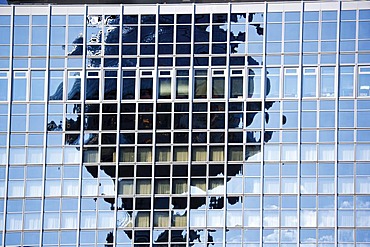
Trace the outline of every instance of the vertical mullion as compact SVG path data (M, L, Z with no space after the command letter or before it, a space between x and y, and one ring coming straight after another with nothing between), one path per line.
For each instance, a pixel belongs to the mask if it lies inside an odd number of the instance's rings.
M300 161L301 159L301 109L302 111L301 104L301 78L302 70L303 48L303 25L304 15L305 5L303 1L301 4L300 22L299 53L299 68L297 69L298 73L298 81L299 81L297 89L298 99L298 119L297 123L298 131L298 160ZM300 197L301 193L300 192L301 176L300 178L301 170L301 163L302 162L298 162L297 171L298 169L297 176L298 191L297 202L297 245L301 244L300 243L300 216L301 212Z
M86 51L87 47L86 43L88 42L87 37L87 25L88 7L85 3L84 8L83 18L84 22L83 31L84 33L83 38L84 36L83 45L82 64L81 81L80 85L81 85L80 91L81 109L81 119L83 120L85 116L85 96L84 91L85 93L86 71ZM82 209L81 208L82 194L83 178L82 174L84 169L84 158L83 160L84 152L84 143L83 140L80 144L80 150L81 150L79 159L81 163L79 175L79 190L78 211L77 224L78 228L77 233L77 244L79 245L80 238L81 224L81 213ZM84 135L84 130L83 121L81 121L80 132L80 139L82 139Z
M188 151L188 160L187 164L188 166L187 185L187 189L188 193L187 198L187 223L186 230L189 234L191 230L190 228L191 218L191 206L190 202L191 198L191 175L192 153L192 134L191 136L192 130L192 104L194 95L193 94L194 72L194 45L195 23L196 7L195 3L192 3L191 24L191 44L190 64L188 86L188 107L189 105L188 113L189 117L188 118L189 124L188 129L189 127L188 146L189 146ZM189 241L191 240L187 236L186 243L188 247L190 245Z
M265 82L264 76L266 56L266 44L267 40L266 35L268 9L269 5L266 1L264 4L264 11L263 22L264 26L263 41L263 55L262 59L263 63L263 67L261 69L261 76L260 74L261 80L260 88L261 106L261 117L262 119L260 127L261 133L261 139L264 137L265 129L265 118L263 113L265 104L264 82ZM264 210L263 205L264 200L264 170L265 166L264 157L264 141L261 140L260 146L261 161L260 162L260 177L261 175L260 182L260 219L260 246L264 245L263 244L263 228L264 230L263 223ZM249 79L249 73L246 74L247 82ZM249 89L248 87L247 96L247 100L248 102ZM249 72L249 66L247 71ZM256 116L257 117L258 113Z
M8 112L7 127L8 125L7 133L7 137L6 146L7 144L6 153L6 168L5 173L4 200L4 208L3 223L3 227L4 231L6 229L7 209L7 204L9 176L9 164L10 142L10 130L11 116L12 96L11 98L12 92L13 80L14 76L13 65L13 49L11 49L10 48L9 61L9 68L8 81L9 85L8 90ZM13 48L14 46L14 24L15 6L13 5L11 6L10 39L10 46ZM2 246L6 246L5 243L6 238L5 237L5 231L4 232L3 230L2 242Z
M334 234L334 245L337 246L338 244L338 187L338 131L339 123L338 125L339 117L339 83L340 64L339 60L340 56L339 57L340 45L340 28L341 10L342 4L339 0L337 4L338 4L337 21L337 35L336 40L337 44L336 49L336 63L334 75L335 81L334 87L335 103L335 130L334 139L335 143L334 154L335 161L334 162L334 175L335 179L334 186L334 196L336 200L334 200L334 211L336 212L334 220L334 225L335 229Z
M116 169L115 180L115 198L116 206L114 214L114 222L118 222L118 211L119 205L118 207L119 199L118 195L119 185L119 177L118 175L119 171L120 139L120 120L121 112L120 114L121 98L121 94L122 72L122 34L123 18L124 8L123 4L119 4L120 12L120 19L118 28L119 38L118 45L119 43L119 58L118 62L117 81L116 99L117 105L117 110L116 143L116 158L115 165ZM113 235L114 235L114 240L113 244L117 244L117 235L118 229L117 223L113 225L115 227Z
M46 176L46 167L47 145L47 126L48 106L48 102L49 102L48 98L49 94L48 95L49 90L50 66L50 36L51 24L52 6L50 5L48 6L47 29L47 50L46 57L47 61L46 62L46 71L45 78L46 76L45 85L45 93L44 91L45 105L44 107L45 111L45 116L44 123L46 123L44 128L43 147L43 172L42 191L44 192L45 190ZM43 203L41 203L40 235L40 243L42 243L44 226L43 221L44 217L45 193L43 193L42 194L42 198L41 198Z
M229 105L228 107L229 99L229 95L230 73L230 46L231 14L231 10L232 6L230 2L228 3L227 20L227 39L226 62L226 66L224 78L225 78L224 87L225 109L224 117L225 125L225 144L227 144L223 146L224 156L224 201L227 203L224 203L224 233L223 231L224 237L224 242L226 246L226 240L227 220L227 211L228 213L227 205L228 207L227 198L228 195L227 190L227 174L228 154L228 134L229 130L228 123L228 119Z

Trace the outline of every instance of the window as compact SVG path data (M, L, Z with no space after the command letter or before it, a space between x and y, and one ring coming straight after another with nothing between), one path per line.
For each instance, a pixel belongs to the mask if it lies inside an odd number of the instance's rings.
M340 68L339 87L339 96L345 97L348 96L350 97L353 96L354 82L354 67L349 67L341 66Z
M195 73L194 93L194 98L196 99L207 98L207 70L196 70Z
M298 96L297 93L298 73L298 69L294 68L285 68L284 73L284 98L295 98Z
M321 67L321 76L320 81L321 87L321 91L320 93L321 97L333 97L335 92L335 68L333 67Z
M189 71L187 70L177 70L176 73L176 98L179 99L186 99L188 98L189 88Z
M358 86L358 96L370 96L370 67L359 67L359 71Z
M159 86L158 93L158 99L171 99L171 93L172 89L171 84L171 71L159 71L159 75L160 75L159 79L159 83L158 88Z
M302 88L302 97L314 97L316 96L317 80L317 69L315 68L303 68Z
M140 99L152 99L153 95L153 78L151 77L152 73L152 71L141 71L142 78L141 76L140 81Z

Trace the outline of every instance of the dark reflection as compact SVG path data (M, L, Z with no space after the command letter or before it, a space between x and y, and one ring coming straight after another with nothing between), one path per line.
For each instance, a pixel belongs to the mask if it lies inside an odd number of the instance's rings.
M210 121L210 127L214 129L225 129L224 120L228 121L228 128L240 129L244 121L247 128L252 125L256 118L264 114L266 123L270 121L270 116L268 112L275 102L266 102L262 109L262 102L254 101L248 101L244 110L243 105L229 104L229 110L233 112L225 116L224 107L220 109L212 105ZM226 42L227 32L230 32L231 48L231 53L237 53L239 46L239 42L245 42L245 31L234 29L228 30L223 24L227 22L227 15L223 14L213 15L213 23L220 23L209 27L210 15L195 15L196 22L202 25L195 25L194 36L195 42L209 42L211 27L213 31L212 41ZM153 235L154 243L169 242L185 242L189 240L191 247L196 242L207 241L207 246L213 245L215 241L223 240L220 230L199 230L171 230L171 236L167 230L154 230ZM135 105L122 112L120 119L120 130L135 130L136 120L140 129L153 130L153 105L139 104L139 115L135 117ZM173 26L160 25L156 33L154 25L143 25L141 29L141 43L147 43L141 45L141 54L155 54L154 40L157 34L160 42L166 43L173 42L174 36ZM110 209L125 213L126 217L133 219L133 203L137 209L150 210L151 198L142 198L131 198L120 198L117 207L114 198L104 198ZM124 16L124 26L122 27L123 53L136 55L138 34L138 28L129 24L138 24L137 16ZM211 210L225 208L225 201L230 205L235 205L241 202L242 197L232 197L226 198L213 196L208 198L202 197L190 197L190 209L198 209L205 206ZM270 141L274 131L266 131L264 137L257 131L247 131L246 137L249 144L245 160L260 152L262 144ZM83 123L85 130L99 130L99 120L100 104L86 104L84 110L85 114ZM174 197L170 203L168 198L155 199L154 204L156 208L167 209L169 204L171 209L183 210L182 216L187 216L188 197ZM193 104L193 129L202 129L207 128L207 104ZM102 129L117 130L117 124L116 105L103 105ZM128 237L138 243L150 244L150 230L126 231L122 230ZM75 117L66 118L66 130L77 130L81 123L81 108L80 104L75 104ZM124 75L123 94L123 99L131 99L135 96L133 76L129 75ZM153 80L149 78L141 81L140 99L149 99L153 97ZM104 95L105 99L113 99L117 92L116 77L105 80ZM101 54L102 45L93 43L102 42L100 32L89 40L88 53L93 56ZM179 113L174 115L174 129L189 129L189 117L187 113ZM207 175L207 165L192 165L191 176L200 176L191 180L193 187L201 179ZM177 26L177 42L189 42L191 38L191 26ZM118 43L119 33L119 27L114 26L104 29L106 36L104 43ZM156 118L157 129L170 129L171 115L164 114L158 114ZM172 176L181 179L188 176L188 165L173 165ZM229 164L227 170L228 182L234 177L242 174L242 164ZM134 165L129 164L125 166L120 166L118 172L121 178L134 177ZM102 151L100 162L114 162L113 158L116 148L108 147ZM71 99L79 99L81 81L77 78L67 96ZM249 25L254 27L257 35L262 36L264 31L262 24L254 23L254 13L249 13L247 20ZM135 135L131 133L120 133L119 139L120 144L135 144ZM190 135L193 143L207 143L207 133L194 132ZM103 144L117 145L117 134L105 134L100 137ZM232 143L243 143L243 132L229 132L228 140ZM171 143L171 133L155 133L156 143ZM256 72L251 67L247 82L252 96L254 92ZM210 142L215 143L224 143L225 137L221 131L210 133ZM115 166L104 165L99 168L114 181L116 176ZM152 144L153 133L138 134L138 143ZM212 46L212 54L226 54L227 48L224 42ZM84 145L99 143L97 134L88 134L84 136ZM209 54L209 45L196 44L193 51L198 54ZM189 133L175 133L174 139L176 143L187 143ZM83 43L83 37L77 37L75 41L76 46L71 55L82 55L82 48L78 45ZM155 24L155 15L141 15L141 24ZM176 44L176 53L190 54L190 45ZM224 176L224 166L214 166L209 176ZM247 56L247 64L251 66L261 66L260 57ZM63 87L62 82L49 99L61 99L63 94ZM97 99L96 88L86 86L86 98ZM55 120L51 120L48 124L48 130L62 130L63 126ZM69 134L66 139L67 144L78 144L80 136L76 134ZM151 177L151 166L145 166L145 170L136 170L137 176ZM173 15L161 15L160 24L170 24L174 22ZM98 178L99 166L90 166L84 166L94 178ZM208 57L196 57L193 65L208 65ZM119 23L118 17L110 16L105 18L106 25L115 25ZM154 58L144 58L139 61L144 66L154 66ZM123 66L136 66L136 59L123 58ZM246 19L246 15L231 15L231 23L236 25L241 18ZM104 46L105 53L116 54L118 46ZM234 57L229 63L244 65L245 57ZM213 65L226 64L226 58L211 59ZM113 242L113 232L107 232L106 241L108 247ZM97 27L103 21L102 17L87 23ZM266 86L266 96L270 91L270 81L267 77ZM158 51L163 54L167 52L164 46L160 46ZM109 66L114 66L118 61L112 60L107 62ZM92 57L88 63L98 66ZM244 120L242 111L248 111ZM187 15L183 23L189 23ZM283 124L288 121L283 115ZM116 221L123 222L122 218ZM121 109L126 108L124 104Z

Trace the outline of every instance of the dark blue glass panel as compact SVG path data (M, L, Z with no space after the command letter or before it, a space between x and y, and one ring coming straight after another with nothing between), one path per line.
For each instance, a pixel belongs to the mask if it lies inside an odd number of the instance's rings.
M228 15L226 14L213 14L212 17L212 22L215 23L226 23L227 21L227 19Z
M195 44L194 47L194 54L209 54L209 45L207 44Z
M158 54L173 54L173 45L171 44L159 44L158 47Z
M156 15L141 15L141 24L155 24L156 22Z
M176 54L190 54L191 49L191 45L189 44L177 44L176 47Z
M196 14L195 17L195 22L196 24L203 23L210 23L210 15L208 14Z
M221 43L223 44L213 44L212 47L212 53L215 54L226 54L227 52L227 47L226 43Z
M137 61L137 59L135 58L122 58L122 67L136 67Z
M123 45L122 48L122 54L125 55L137 55L137 45Z
M123 15L123 23L126 24L137 24L138 22L138 16L136 15Z
M208 57L194 57L194 66L208 66Z
M158 58L158 66L172 66L173 62L173 61L172 57L166 58L168 57L164 58L160 58L162 57Z
M230 57L230 65L245 65L245 57Z
M226 65L226 57L212 57L212 66L221 66Z
M143 67L153 67L154 65L154 58L140 58L140 65L138 66Z
M177 28L176 33L176 42L190 42L191 40L191 26L189 25L182 25L175 27Z
M162 14L160 15L159 16L159 24L173 24L174 22L174 15L172 14Z
M192 15L188 14L178 14L177 17L177 23L180 24L189 24L191 23Z
M140 54L143 55L154 55L155 53L155 45L141 45L140 48Z
M194 42L209 42L209 32L206 30L209 29L209 26L205 25L197 25L196 27L195 25L194 36Z
M215 42L226 42L227 40L227 32L224 30L224 26L218 25L213 25L212 28L212 41Z
M190 57L176 57L175 61L175 65L178 66L190 66Z
M138 39L138 27L136 26L123 26L122 31L122 42L125 43L136 43Z
M141 29L141 43L154 43L155 41L155 26L142 26Z

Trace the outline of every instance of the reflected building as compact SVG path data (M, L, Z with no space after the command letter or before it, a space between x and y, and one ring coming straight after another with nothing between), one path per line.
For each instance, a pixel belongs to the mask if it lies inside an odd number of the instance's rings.
M345 247L370 246L370 3L365 1L308 2L259 1L224 3L183 3L135 5L26 5L2 6L0 12L0 233L2 246L83 246L152 247L218 246Z

